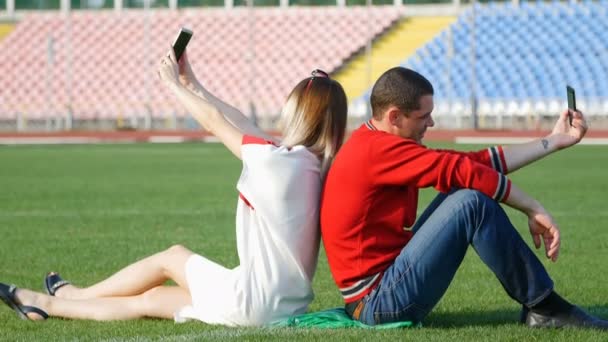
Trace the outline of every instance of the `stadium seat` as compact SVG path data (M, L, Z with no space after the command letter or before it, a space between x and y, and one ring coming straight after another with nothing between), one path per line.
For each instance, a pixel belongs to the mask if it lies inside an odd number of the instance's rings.
M579 2L521 2L519 6L509 3L490 3L486 5L477 4L475 8L475 71L476 95L479 101L479 112L485 115L509 115L527 113L538 115L556 115L566 104L557 99L564 99L566 83L576 88L581 110L585 110L588 103L593 103L593 112L598 113L608 95L608 0L590 1ZM472 93L472 72L471 9L467 9L450 27L452 40L448 42L448 36L445 31L422 47L417 52L401 63L420 72L434 84L436 108L443 108L442 103L458 103L451 106L453 115L463 114L470 115L462 104L470 100ZM369 101L370 90L368 90L357 102ZM453 54L448 57L449 44L453 47Z
M161 85L155 71L159 60L168 49L180 25L193 28L194 36L188 49L189 57L202 82L221 98L248 113L252 102L261 117L277 115L291 88L301 79L309 76L312 69L320 68L332 73L370 39L387 29L401 14L394 6L376 6L371 11L364 8L257 8L251 12L248 8L222 9L191 9L184 11L156 10L148 14L140 10L127 10L121 13L110 11L74 11L67 17L52 13L33 13L26 15L0 44L0 88L6 94L19 94L16 100L2 102L0 117L12 117L25 110L25 114L64 113L69 106L75 119L111 119L120 115L145 115L149 107L160 106L159 110L152 108L151 113L163 117L170 113L180 116L186 115L185 111ZM20 93L18 89L28 89L28 93ZM49 96L52 106L46 104Z

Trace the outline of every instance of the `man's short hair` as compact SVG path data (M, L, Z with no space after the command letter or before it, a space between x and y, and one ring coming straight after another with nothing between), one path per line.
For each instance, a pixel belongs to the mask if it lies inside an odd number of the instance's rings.
M371 97L372 114L374 118L381 119L384 111L390 106L395 106L405 113L406 115L412 111L420 109L420 97L427 95L433 95L434 92L432 84L423 76L415 71L402 67L394 67L382 74L373 87Z

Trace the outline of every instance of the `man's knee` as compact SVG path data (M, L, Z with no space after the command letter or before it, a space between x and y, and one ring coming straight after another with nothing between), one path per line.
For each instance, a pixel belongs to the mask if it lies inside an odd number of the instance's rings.
M497 202L483 193L477 190L471 189L459 189L448 195L460 201L473 204L474 205L494 205L498 204Z

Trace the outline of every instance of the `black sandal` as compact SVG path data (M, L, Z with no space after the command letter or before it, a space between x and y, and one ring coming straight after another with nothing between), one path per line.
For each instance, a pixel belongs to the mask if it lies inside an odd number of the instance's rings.
M13 285L8 285L0 282L0 299L7 305L17 313L21 319L26 320L33 320L28 317L27 313L35 313L41 316L45 320L49 317L46 312L36 307L18 304L15 297L15 293L17 288Z
M61 288L64 286L71 284L70 282L62 279L59 274L58 274L54 272L49 272L45 278L45 282L44 283L47 294L51 296L55 296L56 292Z

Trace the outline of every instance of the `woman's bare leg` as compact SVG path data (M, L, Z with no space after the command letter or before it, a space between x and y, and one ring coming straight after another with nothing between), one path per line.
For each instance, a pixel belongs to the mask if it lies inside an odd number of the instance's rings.
M158 286L138 295L123 297L110 297L76 300L54 297L24 289L18 289L16 295L17 299L21 304L33 306L43 310L53 317L59 317L73 319L83 319L103 321L118 320L127 320L148 317L173 319L175 312L187 305L191 305L191 296L187 289L177 286ZM41 319L37 314L28 314L31 319Z
M71 285L64 286L57 290L55 296L67 299L87 299L107 297L116 297L133 296L138 295L163 284L169 279L174 280L181 288L188 289L185 274L185 266L187 259L195 253L180 245L175 245L162 252L153 255L136 262L128 266L106 279L89 287L81 288Z

